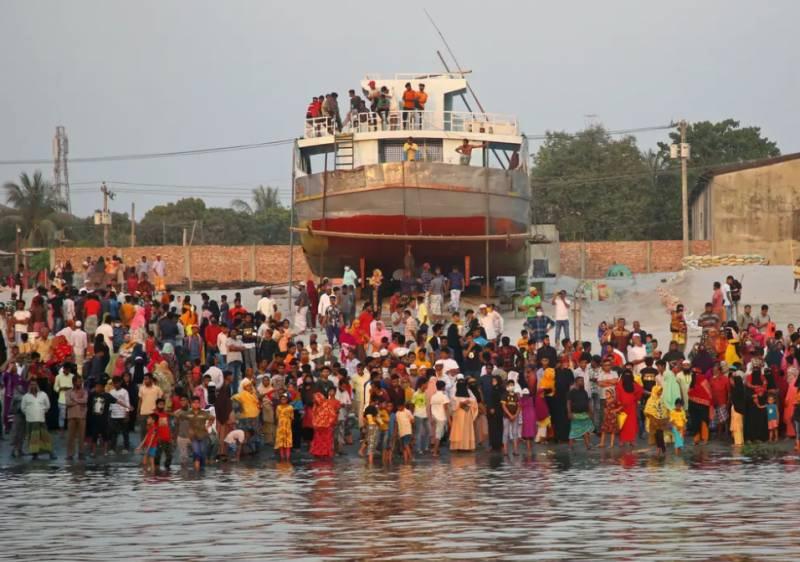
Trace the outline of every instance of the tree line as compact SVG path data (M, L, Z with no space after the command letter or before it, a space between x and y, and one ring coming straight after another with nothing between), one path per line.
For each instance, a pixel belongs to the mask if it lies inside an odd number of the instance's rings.
M682 235L680 161L670 159L670 144L680 142L680 134L672 131L665 142L659 142L655 150L640 150L633 135L614 139L603 126L594 126L575 134L549 132L533 158L531 173L532 201L532 219L534 223L552 223L557 226L561 240L625 240L680 239ZM781 154L776 143L763 136L759 127L742 127L737 120L727 119L716 123L705 121L692 123L687 126L687 141L691 146L688 177L690 191L702 173L715 166L777 156Z
M200 244L242 245L247 244L286 244L289 240L290 210L280 202L277 188L259 186L253 190L251 202L234 199L229 207L210 207L200 198L184 198L174 202L153 207L135 224L136 244L141 245L182 244L183 228L194 231L192 243ZM62 244L73 246L103 246L103 228L95 225L93 216L83 218L68 214L66 203L37 170L32 176L23 172L17 182L6 182L4 186L8 206L0 209L0 247L13 252L16 242L16 229L20 228L20 236L22 247L46 247ZM131 220L129 214L112 212L112 223L109 230L109 244L113 246L126 246L130 244Z

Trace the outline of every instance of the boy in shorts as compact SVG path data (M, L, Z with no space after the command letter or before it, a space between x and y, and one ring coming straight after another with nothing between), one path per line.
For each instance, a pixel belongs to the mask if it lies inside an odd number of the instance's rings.
M411 445L413 436L413 430L414 416L405 406L405 404L399 404L395 413L395 417L397 432L399 439L404 462L406 463L410 462L412 455Z

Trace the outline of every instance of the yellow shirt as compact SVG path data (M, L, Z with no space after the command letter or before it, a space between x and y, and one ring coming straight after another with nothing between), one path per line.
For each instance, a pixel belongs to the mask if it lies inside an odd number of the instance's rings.
M416 154L418 150L418 145L415 143L410 143L406 142L403 146L403 149L406 154L407 161L415 161L416 157Z
M796 279L800 279L800 265L795 265L793 268L794 278Z
M681 430L685 429L687 421L687 417L684 410L671 410L669 418L671 423L676 429Z
M242 391L233 396L231 400L236 400L241 406L241 418L253 418L258 417L260 410L260 403L258 397L253 393L246 391Z
M430 324L428 308L424 303L418 305L417 318L420 324Z
M389 427L390 415L388 411L384 409L380 409L378 414L377 421L380 431L387 431Z

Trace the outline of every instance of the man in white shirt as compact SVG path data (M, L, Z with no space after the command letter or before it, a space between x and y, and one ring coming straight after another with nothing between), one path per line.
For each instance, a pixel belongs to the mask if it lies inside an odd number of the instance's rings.
M318 314L320 327L324 327L325 323L326 315L327 311L331 304L330 297L328 293L328 289L324 289L319 293L319 298L317 314Z
M566 291L562 289L560 292L553 297L552 302L555 308L554 314L555 328L555 345L560 347L562 338L562 330L564 338L568 338L570 333L569 328L569 314L571 305L571 301L566 298Z
M28 326L30 321L31 315L30 311L25 310L25 302L22 300L18 300L16 304L16 309L13 315L15 341L18 345L22 343L22 334L28 332Z
M54 390L58 395L59 423L59 428L66 429L66 413L67 409L66 402L66 392L73 388L73 375L72 370L69 364L65 364L60 370L54 381ZM16 369L16 364L10 363L9 369Z
M276 310L276 306L275 302L271 297L271 292L269 289L265 289L262 294L262 298L258 301L257 306L257 311L264 315L268 320L274 316Z
M126 389L122 387L122 381L121 377L113 377L113 389L109 392L117 401L110 405L110 444L112 449L118 453L117 442L118 436L121 434L123 438L123 448L122 453L127 453L130 449L130 444L128 426L128 415L131 410L129 394Z
M436 381L436 392L430 397L430 408L434 431L433 456L439 456L439 449L440 443L445 433L449 416L449 409L450 399L445 393L446 383L442 380Z
M82 324L79 320L74 322L75 327L72 331L70 339L68 341L72 346L78 373L82 375L84 361L86 350L88 347L88 336L85 331L82 330Z
M165 262L161 258L160 254L156 254L156 260L149 266L153 276L153 281L156 291L165 291L165 277L166 273L165 268Z
M573 371L576 379L580 377L584 379L584 388L590 398L592 397L592 385L590 369L586 358L581 357L578 362L578 367Z
M62 310L64 321L67 322L74 320L75 316L75 305L73 300L71 296L67 294L64 298L62 304Z
M217 347L219 352L216 357L220 357L220 361L219 365L222 370L226 369L227 363L228 345L227 345L229 329L224 323L221 327L221 331L217 337ZM218 385L217 388L221 388Z
M218 366L218 356L215 355L212 360L212 365L210 365L204 374L204 376L207 375L211 377L211 383L218 389L222 387L224 377L223 372ZM219 343L219 336L218 341Z
M46 393L39 390L37 381L33 380L29 383L28 393L23 396L21 403L21 410L25 417L28 440L28 450L32 455L33 460L37 460L39 452L48 452L51 460L56 458L52 450L52 441L45 422L45 416L50 407L50 402Z
M103 322L97 327L95 331L95 335L100 334L103 336L105 344L108 346L109 350L113 350L113 328L111 325L108 314L106 314L103 319Z
M627 359L633 366L634 374L638 375L645 365L644 361L646 356L646 348L642 343L640 334L634 333L632 337L632 341L627 354L628 355Z
M486 339L490 341L496 340L498 336L496 329L496 323L494 317L490 315L486 304L481 304L479 307L479 323L486 333Z

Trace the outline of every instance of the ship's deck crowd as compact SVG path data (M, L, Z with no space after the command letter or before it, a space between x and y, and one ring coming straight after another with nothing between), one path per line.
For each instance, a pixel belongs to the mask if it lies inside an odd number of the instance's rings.
M466 282L456 267L446 275L437 267L407 265L403 283L393 288L378 269L363 284L349 267L339 283L308 281L292 294L294 326L267 289L253 310L245 309L238 293L230 300L178 298L164 285L164 261L141 259L137 278L121 283L103 260L88 260L75 272L58 267L47 285L23 292L3 317L3 424L13 456L54 455L54 439L63 440L69 461L80 462L87 454L128 453L135 444L147 469L171 465L174 456L200 470L207 462L269 454L286 461L301 453L329 459L348 452L350 443L371 463L411 462L420 455L487 449L511 455L530 453L534 448L581 441L586 446L632 446L645 438L655 455L681 451L688 436L698 447L712 439L741 446L746 441L774 441L799 435L800 408L796 408L800 336L793 326L779 331L765 308L755 316L747 306L737 315L742 286L729 280L714 287L711 301L698 321L703 332L698 342L687 347L688 327L679 304L668 319L672 339L663 350L645 326L620 319L599 325L596 341L570 341L571 301L563 290L546 300L533 288L519 306L528 319L521 334L506 334L504 315L489 303L466 310L460 298Z

